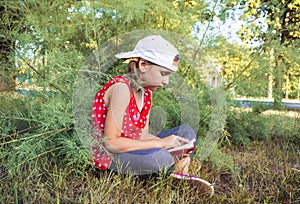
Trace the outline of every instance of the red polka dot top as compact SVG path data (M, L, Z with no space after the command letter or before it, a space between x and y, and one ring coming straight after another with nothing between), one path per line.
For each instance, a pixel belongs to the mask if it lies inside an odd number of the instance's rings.
M103 88L99 90L94 99L93 104L91 115L92 119L93 131L93 137L95 142L92 146L93 154L94 165L102 170L109 168L113 155L106 150L103 143L104 137L104 131L105 121L108 109L105 105L104 96L109 87L116 83L125 83L129 87L130 93L130 100L123 118L122 128L121 133L121 137L124 137L132 139L139 139L141 135L143 128L145 127L152 103L152 94L151 90L145 87L144 90L144 101L143 105L141 109L138 108L132 89L130 85L130 81L124 76L116 76L111 80L103 86Z

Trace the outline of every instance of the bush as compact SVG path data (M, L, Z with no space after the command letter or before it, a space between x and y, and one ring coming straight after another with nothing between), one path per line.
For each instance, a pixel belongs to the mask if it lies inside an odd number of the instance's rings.
M261 115L256 113L257 112L239 110L237 109L233 109L235 110L228 111L227 114L227 122L225 128L225 129L230 135L231 140L233 144L240 145L246 145L250 143L251 141L263 139L270 139L271 136L269 131L267 122L265 118Z
M8 181L18 176L24 176L22 172L25 168L27 172L34 172L42 167L43 162L53 162L54 159L56 165L69 166L75 166L74 170L82 168L88 161L86 152L80 143L80 141L73 129L73 121L69 114L72 103L65 103L58 94L54 97L50 97L43 95L43 97L38 97L17 95L9 96L1 96L0 119L1 132L0 153L1 162L0 169L1 172L6 172L4 176Z
M289 112L280 112L272 110L268 110L267 106L257 106L250 110L244 109L231 109L227 114L227 120L225 130L230 136L227 136L232 143L238 145L246 145L253 141L261 140L278 139L296 146L300 144L299 140L300 138L300 117L295 117L285 115Z
M268 116L269 121L271 121L270 124L270 133L273 137L277 139L281 139L287 143L294 145L299 148L300 144L300 119L299 115L296 117L287 116L283 114L276 114Z

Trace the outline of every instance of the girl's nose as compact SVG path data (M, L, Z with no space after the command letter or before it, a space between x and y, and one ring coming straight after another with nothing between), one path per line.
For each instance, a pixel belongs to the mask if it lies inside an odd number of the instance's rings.
M163 80L162 82L164 86L168 85L169 83L169 76L166 76Z

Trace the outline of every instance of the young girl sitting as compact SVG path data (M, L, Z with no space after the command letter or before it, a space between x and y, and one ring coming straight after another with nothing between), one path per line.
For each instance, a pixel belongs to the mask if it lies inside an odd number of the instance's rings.
M149 117L152 101L152 92L168 85L170 75L177 70L179 61L179 52L173 45L158 35L144 37L136 45L133 51L117 54L116 57L124 60L128 63L129 73L125 76L116 76L103 86L97 93L93 102L92 118L95 142L92 147L93 153L94 165L102 170L107 169L124 174L142 175L160 173L169 173L176 178L191 179L196 180L198 179L188 175L189 166L194 152L192 149L180 155L174 156L167 150L187 144L192 140L196 141L196 135L193 129L188 126L180 126L168 130L162 131L155 135L149 133ZM197 180L201 182L201 178Z

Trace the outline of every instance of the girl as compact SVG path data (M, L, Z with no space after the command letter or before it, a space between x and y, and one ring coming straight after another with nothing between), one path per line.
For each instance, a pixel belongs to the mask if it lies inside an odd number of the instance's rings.
M197 139L194 131L191 127L185 126L180 126L164 131L162 131L155 135L149 133L149 117L152 101L152 92L168 85L170 75L177 70L179 61L179 52L173 45L158 35L144 37L136 45L133 51L117 54L116 57L125 60L128 64L129 74L125 76L117 76L103 86L96 95L93 103L92 118L95 144L92 146L93 152L94 165L102 170L108 169L125 174L132 174L136 175L175 172L170 174L177 178L191 179L196 178L188 176L188 171L193 153L193 149L179 156L172 156L168 149L178 147L186 144L193 140Z

